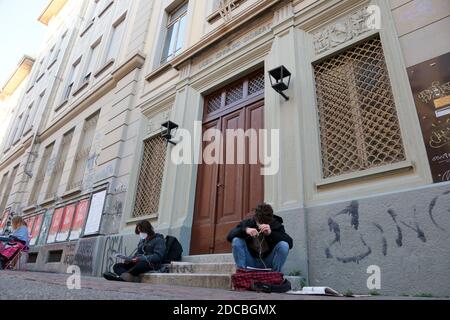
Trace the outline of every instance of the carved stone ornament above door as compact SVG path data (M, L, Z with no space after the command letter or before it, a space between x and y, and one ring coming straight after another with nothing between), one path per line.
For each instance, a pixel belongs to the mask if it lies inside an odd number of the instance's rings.
M313 37L315 52L317 54L322 54L327 51L339 46L355 38L376 28L377 24L377 20L379 17L379 11L373 6L365 6L343 17L336 21L321 28L313 33Z

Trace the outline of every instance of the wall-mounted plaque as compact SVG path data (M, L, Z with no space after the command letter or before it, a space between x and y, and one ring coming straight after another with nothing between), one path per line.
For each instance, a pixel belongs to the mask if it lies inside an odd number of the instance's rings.
M424 141L425 141L428 158L433 179L435 183L450 181L450 52L431 60L424 62L412 67L408 68L408 73L420 122Z
M84 231L84 235L91 235L98 234L100 230L101 220L103 212L106 197L107 193L107 190L103 190L92 194L91 203L89 210L88 217Z

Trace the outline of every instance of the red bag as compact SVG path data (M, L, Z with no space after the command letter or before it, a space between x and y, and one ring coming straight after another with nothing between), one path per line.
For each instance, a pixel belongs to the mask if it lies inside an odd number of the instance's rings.
M238 269L235 274L231 276L233 287L236 290L251 290L253 284L258 283L262 283L272 285L281 285L284 279L284 275L280 272L269 271L267 272L254 271L250 271L242 269Z
M23 249L24 249L25 245L19 242L9 242L1 249L0 254L0 256L6 261L8 261L12 259L15 255Z

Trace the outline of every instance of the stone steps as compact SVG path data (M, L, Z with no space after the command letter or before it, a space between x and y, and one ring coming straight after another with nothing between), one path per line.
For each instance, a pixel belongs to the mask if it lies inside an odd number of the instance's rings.
M182 262L201 263L234 263L234 260L232 254L212 254L210 255L197 255L185 256L182 258Z
M141 281L144 283L170 285L179 286L194 287L209 288L231 290L231 274L204 274L168 273L152 273L150 274L146 274L141 277Z
M169 267L170 273L195 274L230 274L235 273L236 267L234 263L203 263L181 262L173 262Z
M231 254L217 254L212 255L187 256L183 258L181 262L172 262L169 267L170 273L147 273L140 278L143 283L196 287L232 290L231 275L237 271ZM285 276L291 283L294 291L300 289L300 284L302 277Z

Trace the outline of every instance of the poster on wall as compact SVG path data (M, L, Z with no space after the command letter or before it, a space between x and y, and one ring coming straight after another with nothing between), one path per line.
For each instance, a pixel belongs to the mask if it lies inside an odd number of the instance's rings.
M69 240L76 240L80 238L86 219L89 206L89 199L87 199L79 202L76 207L74 219L72 227L70 234Z
M0 224L0 234L4 233L5 229L6 229L9 216L10 212L10 210L8 209L6 210L5 210L1 219Z
M25 221L27 225L29 237L31 238L31 234L33 229L36 217L37 216L33 216L31 217L26 220Z
M49 210L48 210L44 213L42 225L40 230L37 242L37 245L43 245L46 243L47 237L50 227L52 220L53 211Z
M420 122L423 137L426 147L427 154L434 183L450 181L450 52L438 57L411 67L407 70Z
M53 243L56 241L56 237L60 227L62 218L63 218L64 209L65 208L62 207L55 209L50 227L47 240L47 243Z
M70 230L71 228L74 215L76 206L74 205L76 204L70 204L72 205L67 205L64 209L63 218L61 219L62 223L60 229L57 234L56 239L57 243L58 242L66 241L68 239Z
M85 229L84 235L93 235L99 233L100 229L101 219L102 215L107 192L106 190L102 190L93 194L92 197Z
M34 225L31 231L30 242L29 241L30 246L31 246L35 245L39 236L43 220L44 220L44 214L40 214L36 216L34 223Z

